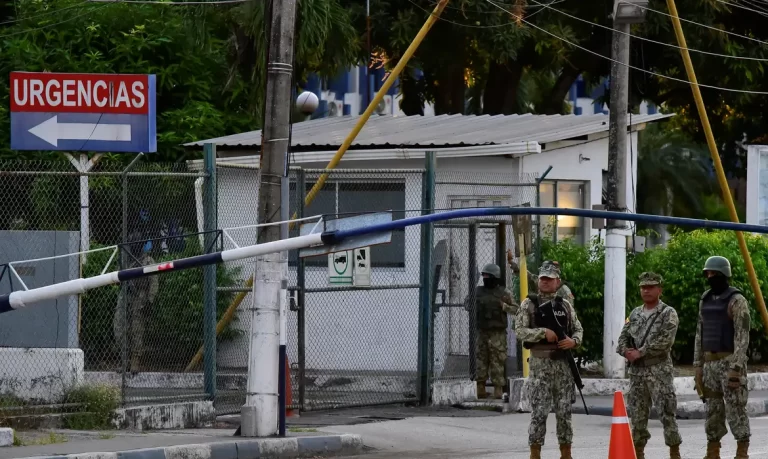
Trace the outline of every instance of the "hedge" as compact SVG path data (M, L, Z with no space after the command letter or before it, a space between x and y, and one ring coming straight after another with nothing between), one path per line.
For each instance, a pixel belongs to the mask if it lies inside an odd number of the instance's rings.
M730 260L733 272L732 285L740 289L751 305L751 323L750 358L752 362L763 362L763 356L768 356L768 342L763 331L763 327L734 231L697 231L675 233L665 247L656 247L637 254L627 254L627 315L637 306L642 304L637 283L638 275L644 271L655 271L664 277L662 300L677 310L680 322L672 357L679 363L688 364L692 362L698 311L698 301L701 295L708 287L702 273L704 262L709 256L718 255L724 256ZM545 258L560 261L563 276L575 295L577 312L585 330L584 345L578 354L582 361L599 361L602 357L603 302L604 280L604 254L603 241L595 237L588 245L581 246L567 240L556 243L542 241L542 251ZM765 281L768 277L768 239L758 235L744 234L764 297Z
M203 269L197 268L159 275L159 288L157 296L150 307L144 335L145 351L142 362L148 371L182 371L203 343ZM82 319L81 346L85 354L86 366L90 369L114 370L121 363L121 351L114 337L113 320L120 290L119 284L94 290L82 296ZM188 237L183 251L164 256L152 253L157 263L201 254L198 237ZM112 250L90 253L83 271L89 277L99 274L112 253ZM224 265L217 265L217 286L222 287L235 287L238 282L239 268L228 268ZM217 297L217 321L221 317L236 294L218 292ZM232 339L237 332L229 324L219 336L219 342ZM112 262L109 269L116 269L116 263Z

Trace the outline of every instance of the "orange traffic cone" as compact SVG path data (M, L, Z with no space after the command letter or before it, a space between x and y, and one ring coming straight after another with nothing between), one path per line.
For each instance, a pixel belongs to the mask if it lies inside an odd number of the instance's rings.
M292 393L291 369L287 355L286 356L286 364L285 362L286 376L285 380L286 382L285 392L286 394L285 398L286 408L286 417L293 417L297 415L296 411L287 407L293 404Z
M616 391L614 395L613 413L608 459L637 459L628 418L622 391Z

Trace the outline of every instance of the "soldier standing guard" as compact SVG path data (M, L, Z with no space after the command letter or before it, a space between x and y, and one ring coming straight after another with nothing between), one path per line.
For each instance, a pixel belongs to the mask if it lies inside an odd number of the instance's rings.
M730 262L724 257L714 256L707 259L703 271L711 288L702 295L699 305L699 315L694 352L694 366L696 370L696 384L706 400L707 409L705 427L708 444L705 459L720 459L720 440L727 434L726 419L737 442L736 459L748 459L750 424L746 408L748 396L747 377L747 352L749 344L750 318L748 302L738 289L730 286L731 270Z
M633 310L623 328L618 340L617 353L625 357L630 363L629 373L630 386L628 394L628 405L632 428L632 433L637 459L645 459L644 449L651 436L647 427L652 402L657 406L664 431L665 444L670 447L670 459L681 459L679 447L682 441L676 420L677 401L673 381L674 377L671 350L674 343L679 323L676 310L659 299L662 292L663 279L659 274L644 271L639 277L640 292L644 304Z
M494 398L500 399L503 395L503 390L506 383L505 365L507 354L507 340L508 314L515 314L518 310L510 291L500 284L501 271L498 265L488 264L482 269L483 285L476 288L476 320L478 331L476 345L477 373L476 378L478 399L487 397L485 385L489 375L494 387ZM468 305L464 306L469 310Z
M573 434L571 422L574 380L562 350L574 349L582 345L583 329L571 304L566 300L556 294L560 286L560 270L552 261L545 261L540 268L538 283L539 295L530 295L521 304L515 319L515 332L519 340L527 347L531 349L529 382L532 411L529 432L530 459L541 459L541 449L545 439L547 417L553 406L557 422L556 431L562 459L572 459L571 448ZM558 342L554 328L561 328L565 330L566 338Z

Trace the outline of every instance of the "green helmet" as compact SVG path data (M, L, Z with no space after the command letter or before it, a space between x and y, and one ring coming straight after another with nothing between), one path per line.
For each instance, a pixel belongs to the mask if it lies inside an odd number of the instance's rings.
M498 265L494 264L486 264L480 273L484 274L488 274L498 279L502 278L501 277L501 271Z
M724 257L720 256L712 256L707 259L704 266L703 271L714 271L719 272L729 278L732 276L731 267L729 260Z

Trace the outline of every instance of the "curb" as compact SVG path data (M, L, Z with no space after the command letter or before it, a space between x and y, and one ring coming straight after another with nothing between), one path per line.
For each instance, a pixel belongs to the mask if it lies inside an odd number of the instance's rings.
M26 459L234 459L279 458L304 458L324 456L355 455L363 453L363 441L360 435L343 434L272 439L241 440L140 449L116 452L93 452L64 455L30 457Z

